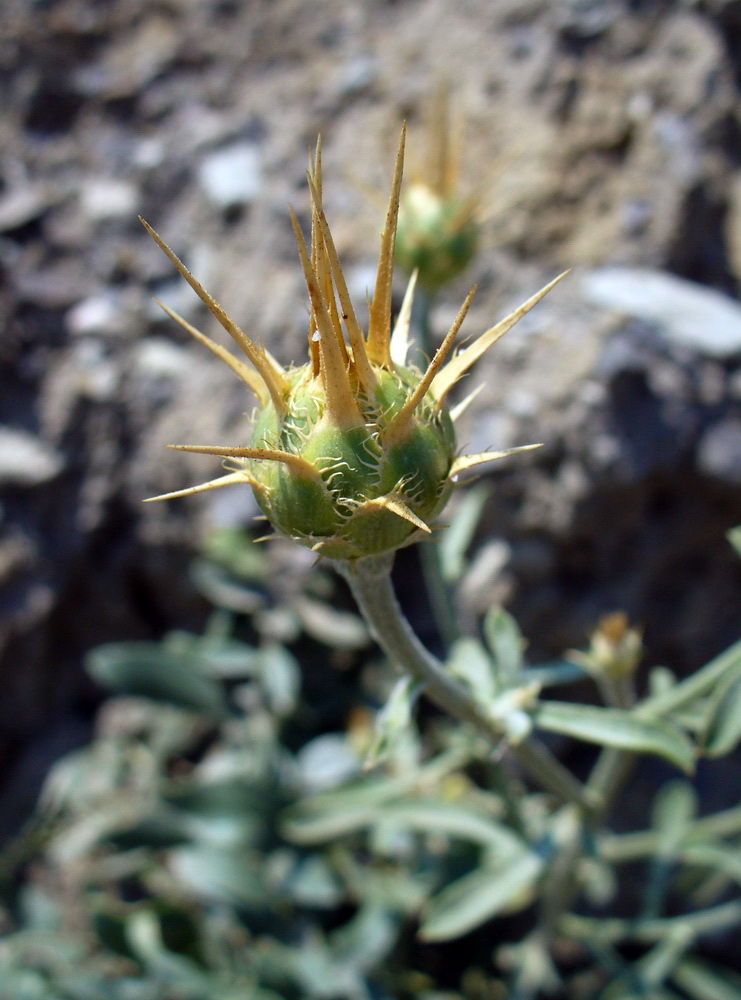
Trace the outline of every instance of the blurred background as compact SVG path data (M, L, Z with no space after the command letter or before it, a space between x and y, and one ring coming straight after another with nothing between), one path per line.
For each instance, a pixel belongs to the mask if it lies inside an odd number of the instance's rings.
M475 194L482 225L480 249L467 271L440 295L431 323L441 337L472 282L479 289L463 333L478 334L567 266L573 273L481 363L469 387L484 381L484 389L461 421L460 443L472 451L543 441L540 452L500 465L484 479L489 492L459 610L469 624L496 600L514 611L537 661L581 644L602 613L620 608L644 628L649 659L687 673L738 637L740 572L724 534L741 518L741 129L741 2L735 0L343 0L4 0L0 14L2 113L0 121L0 616L0 832L9 833L29 811L49 763L87 738L98 693L81 668L84 653L101 641L159 637L173 627L197 628L207 613L187 574L194 552L210 529L247 522L255 512L248 490L236 489L145 507L141 498L213 478L219 468L207 458L165 451L167 442L244 444L251 402L236 378L156 309L154 295L223 343L214 323L140 227L138 213L148 219L243 328L284 362L304 359L307 305L286 207L307 218L306 155L320 132L324 141L325 206L357 302L370 286L400 123L409 121L408 174L424 171L425 122L434 88L447 78L463 139L459 187ZM429 615L420 601L414 552L400 556L398 586L421 632L434 643ZM271 549L277 583L305 567L305 552Z

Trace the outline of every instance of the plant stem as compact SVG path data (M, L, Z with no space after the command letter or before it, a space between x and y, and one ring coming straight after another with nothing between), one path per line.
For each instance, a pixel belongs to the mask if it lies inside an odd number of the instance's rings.
M497 749L506 735L495 720L488 717L470 693L447 673L442 663L422 645L401 611L391 583L392 554L362 558L353 563L337 561L336 566L347 581L352 593L376 640L399 670L409 673L424 684L427 695L440 708L461 721L471 723ZM590 805L584 788L544 745L530 738L510 748L513 755L527 773L545 789L558 796L561 800L578 804L586 812Z

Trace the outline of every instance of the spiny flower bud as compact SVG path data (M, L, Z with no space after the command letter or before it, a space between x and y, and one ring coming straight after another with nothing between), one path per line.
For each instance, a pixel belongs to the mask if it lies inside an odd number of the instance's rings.
M308 364L287 370L237 326L145 221L144 226L242 351L249 365L209 339L168 308L164 311L228 365L255 394L260 405L248 447L177 445L177 449L224 457L228 473L207 483L152 499L167 499L238 483L249 483L261 508L279 535L286 535L323 556L346 560L392 551L431 533L431 525L464 470L534 446L455 457L454 421L467 401L450 412L446 403L448 392L474 362L548 292L558 278L443 366L474 294L470 292L443 342L424 372L407 363L413 285L411 281L395 327L391 333L391 288L405 136L403 129L381 247L367 335L357 320L323 208L320 146L310 164L308 179L312 202L312 250L306 248L295 214L291 215L310 302Z
M412 183L403 199L400 208L396 255L397 264L408 274L418 270L420 288L428 293L434 293L461 273L471 261L478 247L479 226L472 213L474 206L468 201L441 192L423 182Z
M423 168L413 173L412 181L401 198L396 246L396 262L407 275L417 271L420 290L432 295L461 273L470 263L478 248L480 229L477 216L480 208L479 194L461 195L459 191L460 130L452 128L449 86L442 80L435 91L429 115L427 153Z

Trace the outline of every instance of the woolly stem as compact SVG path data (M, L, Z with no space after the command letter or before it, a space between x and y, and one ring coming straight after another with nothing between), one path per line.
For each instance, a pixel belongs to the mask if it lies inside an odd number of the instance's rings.
M376 640L399 670L408 673L424 684L427 696L440 708L461 721L473 725L497 750L505 737L502 729L482 711L470 693L447 673L443 664L422 645L401 611L392 586L391 575L393 554L358 559L354 562L336 561L335 565L347 581L358 605ZM543 788L565 801L578 804L585 811L589 807L584 788L544 745L531 738L509 749L524 770Z

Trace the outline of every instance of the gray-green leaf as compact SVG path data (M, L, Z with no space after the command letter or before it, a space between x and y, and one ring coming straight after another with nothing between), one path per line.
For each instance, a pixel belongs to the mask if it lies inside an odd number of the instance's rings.
M220 716L225 713L225 702L221 686L217 681L198 672L191 658L173 656L154 643L141 642L110 643L95 649L87 656L86 666L93 679L102 686L117 692L145 697L209 715Z
M736 676L731 676L715 690L709 700L702 741L704 755L710 757L720 757L732 751L741 739L741 673Z
M513 856L508 854L495 865L477 869L448 886L430 901L420 931L420 937L427 941L439 941L455 939L469 932L503 911L514 907L519 908L528 904L535 882L542 870L543 860L532 852L523 851Z
M694 753L692 745L682 732L670 723L660 720L650 721L638 718L628 711L552 701L539 703L532 713L535 725L545 730L596 744L637 753L654 754L665 759L687 773L691 773L694 767Z

